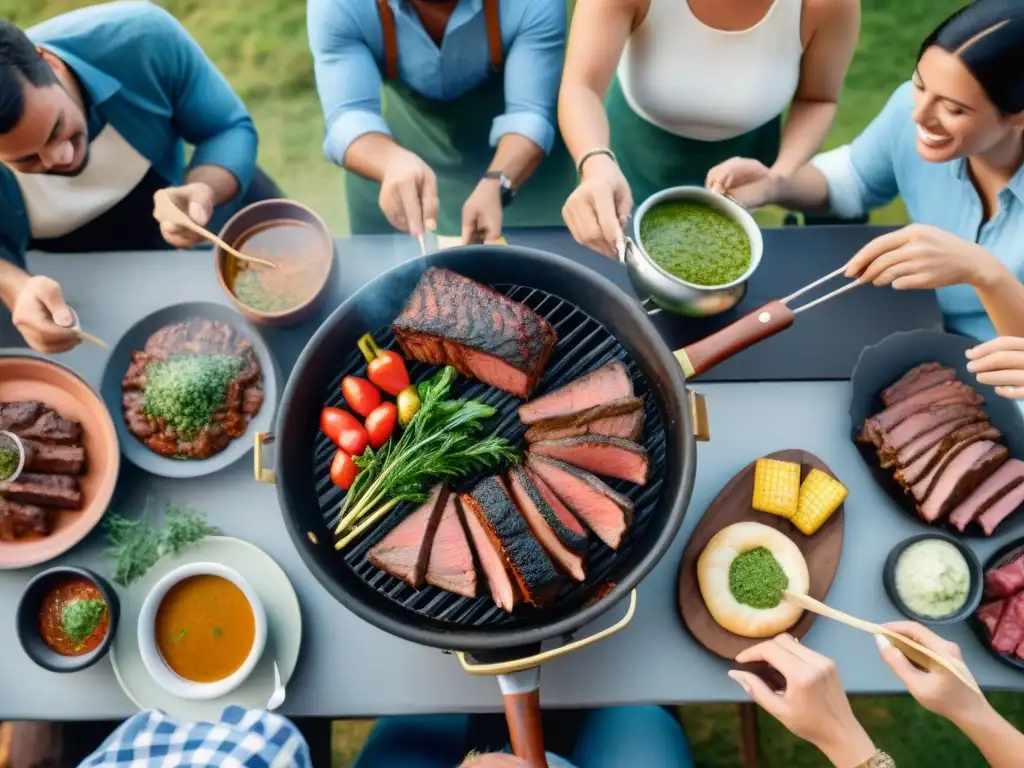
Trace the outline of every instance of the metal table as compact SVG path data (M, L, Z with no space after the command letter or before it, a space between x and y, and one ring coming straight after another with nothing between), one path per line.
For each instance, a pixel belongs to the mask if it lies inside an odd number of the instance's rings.
M822 458L849 486L844 554L829 600L836 607L876 621L898 618L883 592L880 568L892 545L923 527L899 513L875 486L847 435L848 383L842 381L698 383L694 387L707 395L713 440L698 447L698 476L685 526L670 552L640 587L638 611L632 625L615 637L544 666L542 696L545 707L578 707L628 703L744 700L744 694L725 674L728 664L704 651L686 632L675 608L676 575L686 539L709 502L732 475L756 457L781 448L804 448ZM347 717L405 713L499 710L501 699L494 680L464 675L453 656L393 638L359 619L335 602L306 571L284 529L273 488L253 482L251 464L243 461L215 476L184 482L155 479L125 464L114 507L130 515L150 493L204 510L225 533L248 539L274 557L289 575L304 609L304 643L299 665L289 687L285 714ZM122 253L73 256L30 255L29 267L59 279L87 329L112 343L136 320L160 306L187 300L226 301L217 284L208 253ZM38 568L0 574L0 719L114 719L126 717L135 709L120 691L107 658L89 670L65 676L46 672L25 659L15 636L14 609L24 586ZM819 619L806 638L808 645L836 658L847 689L855 693L900 691L900 684L879 659L871 636ZM323 315L348 291L386 268L417 254L415 243L405 236L340 240L340 269ZM766 232L766 242L816 237L822 274L877 232L859 230ZM964 626L944 633L963 646L967 661L984 687L1024 689L1024 677L989 658ZM268 331L266 336L286 373L322 315L300 328ZM582 260L626 283L620 266L568 246L565 235L540 234L531 242ZM896 317L928 325L938 321L934 301L897 293L889 299ZM56 562L75 562L109 573L100 535L95 534ZM95 385L99 382L106 356L84 345L63 358ZM1010 533L973 544L982 558L1014 536ZM601 625L617 621L625 605L610 609ZM790 339L778 338L790 356L803 353ZM0 345L12 337L0 325Z

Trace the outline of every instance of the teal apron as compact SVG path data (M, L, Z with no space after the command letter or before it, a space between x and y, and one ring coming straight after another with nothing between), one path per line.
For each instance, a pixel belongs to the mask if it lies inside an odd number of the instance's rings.
M450 236L462 234L462 206L477 185L493 159L494 149L488 144L492 121L505 111L503 76L498 70L476 89L454 100L442 102L428 99L396 79L393 66L386 66L383 94L383 115L397 144L417 155L430 166L437 178L440 209L437 234ZM514 201L503 213L503 227L562 226L561 208L576 184L575 167L557 132L553 149L518 192ZM383 234L396 232L379 209L380 184L350 172L345 175L350 225L353 234ZM386 50L397 51L393 25L382 19ZM499 33L489 36L492 63L502 62ZM496 23L496 0L490 11Z
M732 139L711 142L685 138L664 130L636 114L628 103L617 77L612 80L605 103L611 134L611 147L631 188L634 204L638 206L651 195L668 187L687 185L704 186L707 173L711 168L732 157L747 157L756 159L770 167L775 161L779 151L781 117L777 117L760 127Z

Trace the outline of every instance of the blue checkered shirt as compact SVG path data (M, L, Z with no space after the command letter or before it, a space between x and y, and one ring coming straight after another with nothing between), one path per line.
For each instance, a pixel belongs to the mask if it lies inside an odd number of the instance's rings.
M260 710L247 710L237 706L228 706L217 722L181 722L159 711L147 710L134 715L119 727L97 751L80 764L79 768L154 768L166 766L177 768L312 768L311 760L307 744L298 729L286 718Z

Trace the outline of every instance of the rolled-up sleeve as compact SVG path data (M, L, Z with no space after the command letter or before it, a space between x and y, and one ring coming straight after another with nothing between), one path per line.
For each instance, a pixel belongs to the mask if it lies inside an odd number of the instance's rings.
M340 0L309 0L307 8L308 36L313 57L317 89L325 120L326 136L323 147L324 154L334 163L342 166L348 149L355 140L368 133L391 134L381 112L381 75L373 55L351 11Z
M0 165L0 259L25 269L24 255L30 239L29 223L20 189L11 171Z
M555 134L555 111L565 52L566 36L566 3L549 0L519 0L528 3L521 25L507 55L504 78L506 111L493 121L490 142L493 147L505 135L514 133L528 138L548 153L553 145Z

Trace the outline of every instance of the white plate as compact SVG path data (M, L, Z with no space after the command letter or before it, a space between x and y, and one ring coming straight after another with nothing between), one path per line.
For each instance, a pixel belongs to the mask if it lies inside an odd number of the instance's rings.
M253 545L235 538L215 536L206 539L177 556L162 558L143 579L121 595L121 613L117 633L111 648L110 657L116 677L127 697L141 709L157 709L177 718L192 721L216 721L226 706L234 704L251 709L263 709L274 689L273 660L277 660L283 684L287 684L295 669L301 645L302 623L299 602L287 575L272 558ZM145 597L160 578L181 565L201 561L216 562L234 569L249 581L260 597L266 610L268 633L266 649L261 659L247 680L224 697L207 701L194 701L177 698L157 684L143 664L137 641L137 623Z

